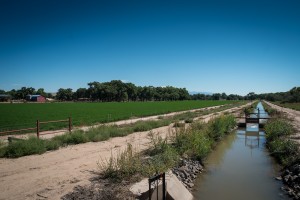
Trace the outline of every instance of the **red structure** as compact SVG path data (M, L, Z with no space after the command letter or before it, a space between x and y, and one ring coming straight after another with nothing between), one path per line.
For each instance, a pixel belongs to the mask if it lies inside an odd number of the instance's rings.
M43 96L38 96L36 101L39 102L46 102L46 98Z
M26 99L28 100L26 101L39 102L46 102L46 98L44 96L40 95L27 95Z

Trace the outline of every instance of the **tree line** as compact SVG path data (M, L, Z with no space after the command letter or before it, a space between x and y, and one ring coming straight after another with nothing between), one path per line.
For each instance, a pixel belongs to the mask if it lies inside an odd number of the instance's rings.
M35 88L31 87L20 87L22 88L18 90L14 89L7 91L0 89L0 94L5 94L10 96L12 98L10 99L21 100L26 99L26 96L29 95L41 95L48 98L53 98L53 97L52 93L46 93L43 88L39 88L37 91Z
M264 99L268 101L278 101L282 103L295 103L300 102L300 87L295 87L290 90L286 92L269 93L265 93L257 95L256 94L256 98L260 99Z
M8 91L0 90L0 94L6 94L10 95L12 99L20 100L25 99L27 95L32 95L36 94L41 95L47 98L54 98L60 101L95 101L108 102L115 101L119 102L124 101L167 101L190 100L244 100L265 99L270 100L285 99L285 96L277 93L262 94L258 95L252 92L244 96L234 94L216 93L210 95L206 94L196 94L190 95L186 88L178 88L171 86L162 87L146 86L137 86L132 83L125 83L119 80L113 80L109 82L99 82L95 81L87 84L88 88L79 88L75 91L70 88L60 88L55 95L48 93L42 88L36 90L32 87L22 87L21 89ZM292 91L300 91L297 88Z
M170 86L165 87L161 87L145 86L143 87L134 85L133 83L125 83L119 80L112 80L114 81L100 83L95 81L88 83L88 88L80 88L73 92L71 88L66 89L60 88L55 97L59 100L64 100L68 101L73 100L85 100L100 101L104 102L119 101L117 102L126 101L166 101L187 100L191 98L188 92L185 88L178 88Z
M75 91L70 88L61 88L57 91L55 96L50 93L46 93L44 89L40 87L37 91L32 87L23 87L19 90L13 89L9 91L0 90L0 94L5 94L10 95L11 99L20 100L25 100L27 95L41 95L47 98L54 98L61 101L100 101L104 102L119 101L117 102L126 101L168 101L187 100L191 99L191 98L188 92L185 88L178 88L171 86L163 87L143 86L145 87L137 86L132 83L125 83L119 80L111 80L113 81L103 83L94 81L87 84L89 86L86 88L80 88Z

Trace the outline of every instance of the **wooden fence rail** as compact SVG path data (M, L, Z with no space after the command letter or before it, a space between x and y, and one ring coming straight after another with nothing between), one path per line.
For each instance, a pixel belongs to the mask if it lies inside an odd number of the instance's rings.
M72 128L72 119L70 116L68 119L64 120L48 121L44 121L42 122L38 120L36 122L36 127L32 128L28 128L22 129L12 130L8 131L0 132L0 135L4 134L13 133L24 131L32 130L36 130L37 138L41 137L40 136L40 128L42 124L55 123L64 122L68 122L68 129L71 134Z

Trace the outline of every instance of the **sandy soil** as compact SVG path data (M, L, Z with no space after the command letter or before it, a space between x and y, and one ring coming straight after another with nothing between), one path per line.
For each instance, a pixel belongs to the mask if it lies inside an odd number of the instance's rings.
M94 143L88 143L70 146L40 155L35 155L23 157L16 159L0 159L0 199L6 200L13 199L58 199L65 194L71 191L75 185L87 185L99 170L97 163L105 160L125 149L128 143L132 144L138 151L140 151L148 148L150 143L148 135L149 131L145 132L139 132L131 134L125 137L117 137L106 141ZM159 134L164 138L172 129L172 125L163 127L152 130L155 133ZM217 115L215 114L209 114L200 118L206 121ZM237 112L245 106L245 105L238 108L234 108L223 111L224 112Z
M266 101L264 102L266 103L273 108L284 113L290 120L290 121L293 125L296 130L295 134L293 134L291 138L299 143L300 143L300 111L297 111L292 109L281 107L279 106Z

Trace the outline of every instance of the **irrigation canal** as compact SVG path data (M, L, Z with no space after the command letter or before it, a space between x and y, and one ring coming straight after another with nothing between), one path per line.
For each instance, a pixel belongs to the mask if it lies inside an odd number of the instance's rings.
M282 183L274 178L279 175L279 170L280 168L269 154L265 146L265 134L263 130L259 129L258 124L247 124L247 128L240 128L234 133L229 135L218 144L216 148L207 158L204 163L205 165L206 171L196 179L193 194L195 199L208 200L216 199L231 200L281 200L290 199L281 190ZM264 109L261 103L258 103L257 108L263 113L265 113Z

